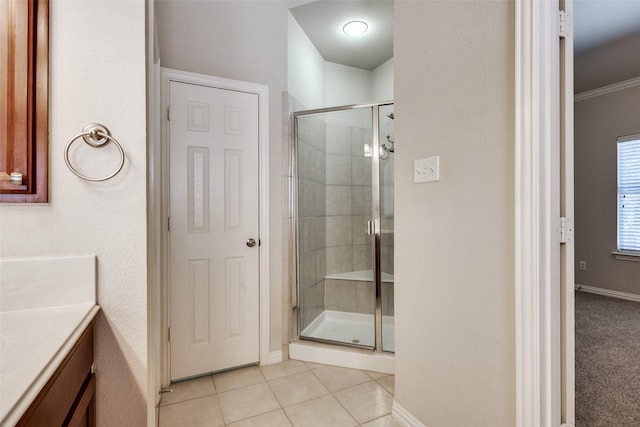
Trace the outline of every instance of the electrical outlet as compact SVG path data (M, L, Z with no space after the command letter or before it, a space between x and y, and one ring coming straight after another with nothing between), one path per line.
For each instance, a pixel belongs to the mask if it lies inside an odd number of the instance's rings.
M427 158L419 159L414 160L414 183L423 183L428 182L439 181L439 156L435 156Z
M579 261L579 270L582 271L586 271L587 269L587 262L585 261Z

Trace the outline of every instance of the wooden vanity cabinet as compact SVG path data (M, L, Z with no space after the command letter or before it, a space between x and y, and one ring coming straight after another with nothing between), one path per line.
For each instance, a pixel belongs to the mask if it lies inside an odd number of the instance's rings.
M67 426L72 427L83 426L92 427L96 425L95 405L96 377L91 371L93 360L93 324L90 324L85 330L70 352L43 388L17 424L17 427L54 427Z

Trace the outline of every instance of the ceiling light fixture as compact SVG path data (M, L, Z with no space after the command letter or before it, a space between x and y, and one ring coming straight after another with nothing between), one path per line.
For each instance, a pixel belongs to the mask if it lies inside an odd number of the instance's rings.
M365 22L361 21L351 21L344 25L343 30L347 35L355 37L361 35L367 31L368 26Z

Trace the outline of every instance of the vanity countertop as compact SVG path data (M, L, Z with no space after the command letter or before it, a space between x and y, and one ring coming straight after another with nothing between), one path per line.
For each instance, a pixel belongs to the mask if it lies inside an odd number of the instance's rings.
M100 309L95 303L83 303L74 305L21 310L0 313L0 426L14 426L69 352L82 333Z
M14 426L18 421L56 370L100 309L96 302L96 256L72 256L74 257L5 259L0 259L0 426Z

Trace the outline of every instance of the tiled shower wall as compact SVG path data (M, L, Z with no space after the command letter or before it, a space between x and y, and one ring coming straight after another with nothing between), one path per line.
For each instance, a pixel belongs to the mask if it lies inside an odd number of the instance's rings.
M302 330L324 310L324 303L326 264L326 178L325 170L326 158L326 127L323 119L319 117L310 116L298 118L298 221L299 243L299 294L300 314L302 318Z
M382 233L381 236L381 268L384 273L394 274L394 207L393 203L394 197L394 189L393 185L394 173L394 160L392 156L385 160L381 160L380 169L380 194L381 224Z
M300 278L299 297L302 330L325 309L366 313L373 313L375 298L375 288L373 282L360 281L326 280L324 275L372 269L373 247L371 237L366 234L367 222L371 217L372 173L371 157L365 156L365 144L371 145L371 129L363 126L346 124L325 116L300 116L298 120L298 209L299 259L298 273ZM381 162L381 208L383 229L393 231L393 158ZM393 274L393 232L382 234L382 255L381 264L383 272ZM384 315L393 314L393 283L383 283L383 311ZM340 114L342 121L349 113L360 124L370 111L353 111Z
M364 143L371 144L371 130L363 128L328 122L327 127L326 184L326 209L327 221L326 234L327 256L327 273L331 274L372 269L372 250L371 239L366 233L366 223L371 217L371 157L364 157Z
M392 155L387 160L381 160L380 170L381 230L381 260L380 258L381 269L383 273L394 274L394 204L393 206L394 190L393 184L394 176L394 159ZM394 282L382 282L382 315L394 316Z

